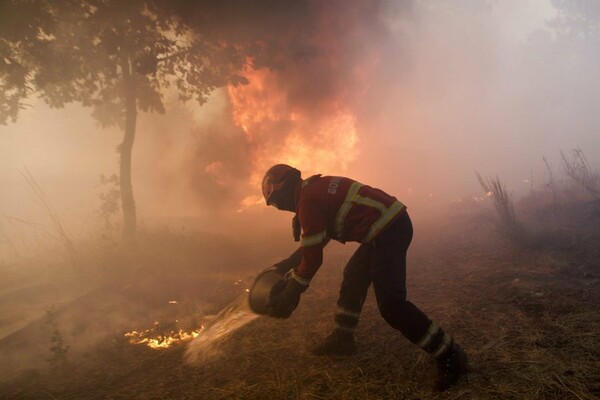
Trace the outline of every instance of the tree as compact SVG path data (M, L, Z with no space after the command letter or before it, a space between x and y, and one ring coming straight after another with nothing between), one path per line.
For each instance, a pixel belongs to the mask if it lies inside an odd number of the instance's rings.
M181 100L195 99L201 105L215 88L228 84L242 84L246 82L241 72L250 64L256 66L275 65L284 53L273 50L282 44L265 22L289 23L279 11L289 5L286 15L292 17L304 2L281 1L247 2L237 0L218 2L201 1L103 0L3 0L0 5L0 122L15 121L28 96L35 93L52 107L59 108L72 101L92 108L92 115L103 126L120 126L125 134L118 149L120 157L120 187L124 238L133 239L136 231L136 211L131 178L132 151L135 138L138 111L164 113L163 90L175 84ZM258 14L270 17L255 19Z
M0 123L4 124L9 120L16 121L18 112L24 108L23 100L27 97L30 91L29 79L33 70L26 54L32 49L41 46L45 39L39 33L51 31L51 20L48 10L41 4L33 4L33 2L12 1L0 0Z
M600 40L600 3L595 0L552 0L552 4L557 10L557 16L549 25L554 28L556 33L559 37L569 39L575 41L580 40L596 46Z

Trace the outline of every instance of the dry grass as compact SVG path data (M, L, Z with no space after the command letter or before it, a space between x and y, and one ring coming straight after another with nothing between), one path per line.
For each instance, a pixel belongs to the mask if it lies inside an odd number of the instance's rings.
M496 226L499 232L504 236L514 241L523 241L526 236L526 233L523 227L517 220L512 202L504 184L499 177L491 178L485 178L476 171L476 176L480 184L486 195L492 199L494 205Z
M128 344L117 330L79 355L70 354L71 369L67 374L44 370L22 372L0 385L0 398L21 399L325 399L594 399L600 397L600 309L600 267L597 263L600 236L594 224L578 226L578 247L546 248L531 252L498 243L475 219L462 218L448 221L446 226L419 227L410 255L408 276L409 298L454 336L470 355L473 370L469 377L447 392L439 395L430 390L434 363L380 319L373 294L369 294L357 335L359 355L349 358L323 358L310 355L310 348L330 331L343 264L351 253L329 255L293 317L282 321L262 317L234 334L226 344L223 356L192 369L183 363L184 346L158 351ZM163 316L177 316L166 302L176 289L186 291L187 299L179 304L182 314L196 313L199 319L233 299L240 287L233 285L234 277L241 277L244 285L251 281L251 272L261 270L245 259L237 244L219 239L161 232L147 236L147 243L126 261L135 264L128 287L116 289L124 297L110 305ZM88 309L92 303L99 308L104 298L100 294L74 307L72 314L83 319L99 317ZM258 264L266 261L252 258Z
M64 228L61 218L48 201L42 188L38 184L27 168L26 168L20 173L35 196L40 205L44 210L51 221L57 235L59 239L62 243L67 253L71 266L75 268L80 266L79 255L76 247Z
M574 182L583 189L588 198L596 198L600 195L600 191L598 187L599 178L598 174L594 173L591 169L587 160L583 152L580 148L576 148L571 151L570 156L566 156L562 150L560 152L563 163L564 170L567 176Z

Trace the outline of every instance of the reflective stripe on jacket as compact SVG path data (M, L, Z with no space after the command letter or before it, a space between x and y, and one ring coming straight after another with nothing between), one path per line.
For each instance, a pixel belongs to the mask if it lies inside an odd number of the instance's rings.
M298 276L308 280L312 278L322 263L322 254L323 248L329 238L342 242L351 241L363 243L369 243L391 223L406 207L394 197L378 189L363 185L349 178L317 175L309 178L303 182L297 198L297 213L302 230L301 244L302 248L302 261L296 271Z

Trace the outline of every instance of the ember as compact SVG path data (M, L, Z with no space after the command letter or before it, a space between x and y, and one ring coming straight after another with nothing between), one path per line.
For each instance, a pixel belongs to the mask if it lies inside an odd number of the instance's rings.
M128 338L130 344L138 345L142 344L154 349L163 349L168 348L177 343L186 342L198 336L203 328L187 332L183 330L171 331L165 334L156 334L160 323L156 322L153 328L146 329L141 331L133 330L124 334L124 336Z

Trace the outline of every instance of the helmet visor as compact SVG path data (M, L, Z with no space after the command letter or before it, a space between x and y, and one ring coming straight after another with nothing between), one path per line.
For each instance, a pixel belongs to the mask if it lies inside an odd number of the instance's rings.
M262 187L262 191L267 205L272 205L271 199L274 193L282 188L286 180L284 179L279 182L273 182L273 176L267 175L263 180Z

